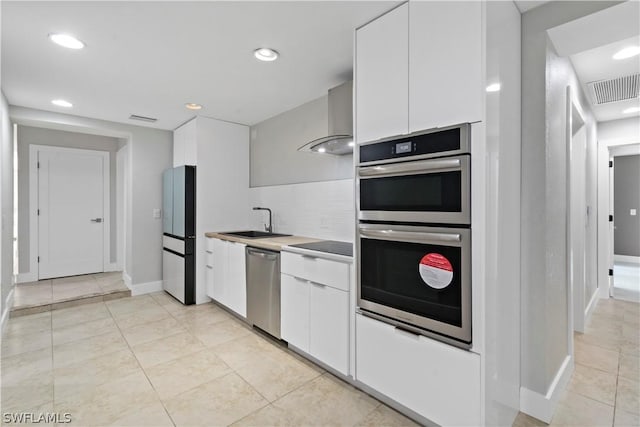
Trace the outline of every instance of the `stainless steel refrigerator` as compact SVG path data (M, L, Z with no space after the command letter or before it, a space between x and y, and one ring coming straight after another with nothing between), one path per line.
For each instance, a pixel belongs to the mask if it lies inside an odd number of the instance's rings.
M195 303L195 225L196 207L195 197L196 191L196 166L181 166L164 171L163 178L163 289L184 304L189 305Z

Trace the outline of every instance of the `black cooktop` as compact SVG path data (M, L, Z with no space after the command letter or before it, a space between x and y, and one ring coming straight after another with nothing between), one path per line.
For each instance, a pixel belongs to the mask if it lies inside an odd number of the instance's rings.
M305 249L352 257L353 255L353 245L347 242L335 241L326 240L317 242L291 245L289 246Z

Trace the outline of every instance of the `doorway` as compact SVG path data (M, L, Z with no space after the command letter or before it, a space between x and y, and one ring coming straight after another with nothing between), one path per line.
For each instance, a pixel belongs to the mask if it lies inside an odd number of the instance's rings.
M38 166L31 172L36 174L37 186L37 208L35 213L37 224L37 254L38 280L103 272L108 261L109 247L109 213L110 209L109 184L109 153L102 151L52 147L33 146L31 151Z
M613 278L611 290L611 296L615 298L640 303L640 191L638 187L640 180L640 149L636 146L615 147L609 150L612 157L610 177L611 181L610 194L611 210L613 214L613 224L611 233L613 253Z

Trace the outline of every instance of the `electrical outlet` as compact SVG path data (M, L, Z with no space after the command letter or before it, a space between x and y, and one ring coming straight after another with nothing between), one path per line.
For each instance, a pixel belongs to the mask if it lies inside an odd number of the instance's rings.
M630 209L630 215L632 216L636 216L637 212L636 209Z

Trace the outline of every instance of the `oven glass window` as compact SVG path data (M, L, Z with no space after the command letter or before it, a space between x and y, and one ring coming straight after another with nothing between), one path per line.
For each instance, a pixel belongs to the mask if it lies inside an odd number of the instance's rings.
M462 208L461 181L461 171L432 173L427 174L361 179L360 184L360 210L387 211L440 212L460 212Z
M461 248L445 246L370 239L361 238L361 297L366 300L456 326L461 327L462 323L461 298Z

